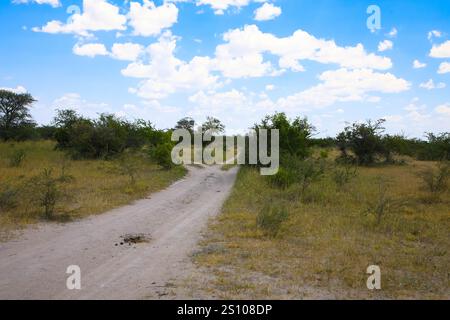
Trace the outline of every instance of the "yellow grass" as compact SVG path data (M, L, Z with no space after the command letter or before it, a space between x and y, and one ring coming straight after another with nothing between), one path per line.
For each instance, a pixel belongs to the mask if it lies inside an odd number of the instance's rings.
M32 198L33 189L29 182L31 178L38 175L46 168L51 168L55 177L60 176L64 168L65 174L72 177L70 181L60 185L61 192L64 196L56 203L56 220L70 220L104 212L115 207L127 204L134 200L145 197L151 193L165 188L185 174L185 169L180 167L169 170L163 170L153 163L144 154L135 154L129 155L126 161L134 166L136 171L136 179L133 184L130 177L121 171L120 161L88 160L82 160L76 161L68 159L63 152L54 150L54 142L48 141L38 142L0 143L0 193L8 185L19 191L16 197L18 201L17 206L0 212L0 230L9 230L29 224L42 221L42 214L43 210ZM20 167L10 167L9 158L15 150L24 150L26 155Z
M212 222L201 248L195 256L196 263L214 275L202 289L206 295L222 298L296 298L342 298L346 299L397 298L449 298L450 200L449 191L440 196L440 200L431 201L426 191L421 188L422 183L416 174L433 163L411 161L408 165L361 168L355 181L339 189L329 174L320 181L313 184L302 200L298 200L298 189L294 186L285 191L273 188L264 177L260 176L257 170L241 167L235 187L219 218ZM268 203L288 209L290 218L282 224L278 236L269 239L257 226L256 216ZM390 210L383 216L380 224L376 224L376 216L366 211L379 197L381 180L392 205ZM381 266L382 291L369 291L366 285L367 277L366 270L369 265Z

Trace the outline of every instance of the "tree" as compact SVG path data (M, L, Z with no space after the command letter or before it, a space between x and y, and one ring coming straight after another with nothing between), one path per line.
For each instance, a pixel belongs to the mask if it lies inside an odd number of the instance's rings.
M189 117L186 117L178 121L175 127L175 129L183 129L187 130L192 134L194 131L195 124L195 120Z
M23 136L20 130L27 130L35 126L35 124L29 112L29 108L36 100L28 93L17 93L6 90L0 90L0 138L5 140L14 139Z
M217 134L226 132L225 131L225 127L221 122L219 119L212 117L207 117L207 121L202 124L202 132L205 133L206 131L210 131L213 134Z
M309 156L311 143L310 139L315 131L315 127L309 123L307 118L302 118L298 117L293 120L288 119L285 113L277 113L267 116L262 120L261 124L257 124L253 127L257 131L260 129L278 129L280 136L280 151L282 156L287 155L304 159Z
M354 155L358 164L365 165L369 165L374 163L377 155L386 155L384 144L383 146L382 134L384 131L383 125L385 121L383 118L374 122L370 121L370 120L365 123L354 123L350 126L347 126L337 137L337 145L341 152L344 159L347 159L351 157L347 151L351 151Z

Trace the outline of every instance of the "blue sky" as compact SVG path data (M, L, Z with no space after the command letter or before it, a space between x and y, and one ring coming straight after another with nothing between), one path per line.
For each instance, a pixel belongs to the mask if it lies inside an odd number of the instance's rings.
M388 132L402 132L412 137L422 137L425 131L437 132L450 131L450 1L424 1L276 0L183 0L161 1L137 0L1 0L0 5L0 87L29 92L39 100L33 107L33 116L40 123L50 123L56 108L75 108L84 115L93 117L100 112L110 112L129 119L142 118L152 121L159 128L170 128L183 116L193 116L199 123L208 115L216 116L226 124L229 133L243 132L269 112L284 111L290 116L307 116L317 126L321 136L333 135L344 127L346 122L386 118ZM373 4L380 9L380 29L369 30L367 8Z

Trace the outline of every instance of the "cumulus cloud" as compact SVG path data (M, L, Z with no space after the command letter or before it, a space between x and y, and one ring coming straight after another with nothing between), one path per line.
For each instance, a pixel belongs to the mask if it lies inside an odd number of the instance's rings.
M428 33L428 39L431 40L433 38L440 38L442 36L442 32L438 30L433 30L429 32Z
M279 38L272 34L261 32L256 25L248 25L241 29L229 30L224 36L225 44L219 45L216 49L216 55L218 67L226 77L234 78L249 77L277 74L270 62L264 61L263 55L269 53L279 58L278 65L281 70L304 71L304 67L299 63L303 60L309 60L325 64L335 64L347 68L366 68L386 70L392 67L392 63L389 58L367 53L362 44L358 44L353 47L340 47L332 40L319 39L302 30L298 30L288 37Z
M282 9L281 8L276 6L271 3L264 3L262 6L255 10L254 15L255 13L254 19L257 21L265 21L272 20L281 15L282 11Z
M437 58L450 58L450 40L447 40L447 41L439 45L434 45L431 50L430 53L430 57Z
M160 6L156 6L153 1L144 0L142 5L138 2L130 2L130 10L128 14L129 24L133 27L134 31L133 30L134 35L147 36L155 36L160 34L165 29L169 28L177 22L178 16L178 8L172 3L164 3Z
M414 60L413 64L413 68L416 69L424 68L428 65L425 63L423 63L418 60Z
M393 49L393 42L389 40L385 40L381 42L380 42L378 46L378 51L381 52Z
M450 73L450 62L442 62L439 67L438 72L440 74Z
M67 24L57 20L52 20L42 27L37 27L33 28L33 31L54 34L62 33L69 34L76 34L82 36L92 36L91 31L101 31L122 30L126 30L126 17L119 13L119 8L105 0L83 0L83 10L81 14L75 13Z
M73 53L80 56L85 56L93 58L93 57L98 56L107 56L109 53L105 46L103 44L97 43L91 43L87 44L82 44L84 45L76 44L73 48Z
M375 101L380 99L373 99L372 93L398 93L409 90L410 86L409 82L403 79L395 77L392 73L379 73L369 69L357 69L351 70L342 68L337 70L327 71L321 74L318 78L323 82L311 88L285 98L279 99L278 106L285 108L289 108L320 107L324 107L332 105L337 102Z
M148 99L161 99L178 90L190 90L216 86L218 77L210 74L212 60L207 57L195 57L189 62L182 61L174 56L174 52L176 48L177 38L167 31L159 38L158 42L151 44L147 49L149 63L145 63L141 61L133 62L121 71L124 76L143 79L137 88L132 88L131 92L138 94L138 96Z
M143 53L144 49L143 45L127 42L129 43L115 43L112 47L111 52L111 56L116 59L120 60L131 61L136 61L141 54Z
M442 89L446 87L446 84L442 82L435 84L432 78L428 81L420 84L420 87L429 90L438 89Z

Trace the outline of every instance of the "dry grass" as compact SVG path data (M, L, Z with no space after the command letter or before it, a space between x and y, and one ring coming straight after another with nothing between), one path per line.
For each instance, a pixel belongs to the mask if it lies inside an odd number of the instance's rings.
M201 289L206 296L235 299L250 298L266 299L307 298L381 299L402 298L450 298L449 280L450 218L450 193L446 192L437 200L429 201L429 196L421 187L422 183L416 174L433 163L413 162L407 165L361 168L355 181L339 189L333 181L330 173L320 181L313 184L301 201L297 198L298 188L294 186L285 191L272 188L264 177L260 176L256 170L241 167L235 187L219 218L212 222L201 248L195 255L195 261L202 268L206 268L213 276ZM289 212L289 219L282 224L276 238L266 237L257 227L257 214L268 204L286 208ZM369 265L380 265L382 274L382 290L374 292L366 288L367 277L366 270ZM379 224L376 209L382 201L384 210Z
M169 170L163 170L153 163L143 154L131 154L123 161L84 160L76 161L65 158L64 153L54 150L54 143L50 141L42 141L38 142L0 143L0 192L7 186L18 192L15 197L17 201L16 206L6 209L0 209L0 230L9 230L42 220L42 209L31 201L33 190L28 187L30 178L39 174L46 168L52 168L55 177L63 175L71 177L66 183L62 183L59 187L64 196L60 198L56 205L56 218L60 221L70 220L104 212L115 207L127 204L134 200L147 196L152 192L163 189L185 174L185 169L180 167ZM10 156L17 150L25 151L25 157L20 165L16 167L10 166ZM126 173L132 171L135 176L135 181Z

